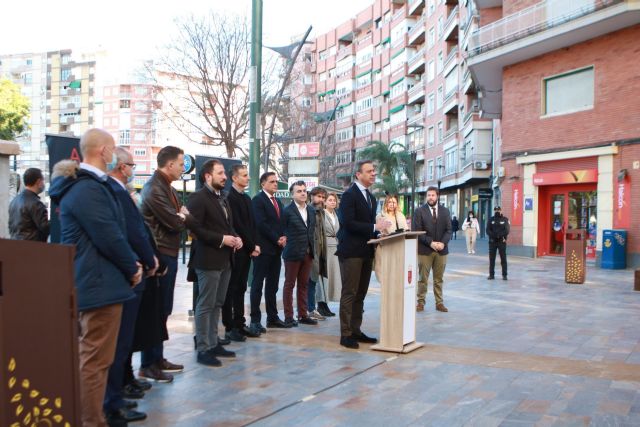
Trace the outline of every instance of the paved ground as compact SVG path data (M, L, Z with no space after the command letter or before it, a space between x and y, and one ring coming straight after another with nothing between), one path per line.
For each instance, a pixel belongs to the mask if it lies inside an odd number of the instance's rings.
M303 326L289 330L271 330L260 338L227 346L238 353L237 360L223 361L222 368L207 368L196 364L192 336L193 324L187 313L191 303L191 284L185 281L186 269L179 271L175 308L170 325L171 339L167 346L168 358L187 367L171 384L156 384L139 405L150 417L139 426L279 426L472 426L640 426L640 292L633 292L632 271L599 270L590 266L585 285L565 285L563 259L510 258L509 281L487 281L486 242L480 242L477 255L467 255L462 240L453 243L445 276L444 298L450 313L435 312L431 298L424 312L417 315L417 338L427 346L405 356L371 351L366 344L356 351L339 347L339 322L335 317L315 326ZM365 304L364 332L378 336L379 285L373 282Z

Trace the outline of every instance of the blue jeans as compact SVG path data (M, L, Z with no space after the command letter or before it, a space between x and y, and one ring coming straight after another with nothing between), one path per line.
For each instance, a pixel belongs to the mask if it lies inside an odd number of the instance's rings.
M308 292L307 299L308 305L307 303L309 313L315 311L316 309L316 282L310 279L309 279L307 287Z
M178 265L178 256L175 257L163 254L158 254L160 264L167 264L167 273L159 278L159 281L162 294L163 304L163 314L165 326L169 316L172 312L173 307L174 291ZM163 343L141 352L141 367L146 368L155 363L161 362L163 358Z

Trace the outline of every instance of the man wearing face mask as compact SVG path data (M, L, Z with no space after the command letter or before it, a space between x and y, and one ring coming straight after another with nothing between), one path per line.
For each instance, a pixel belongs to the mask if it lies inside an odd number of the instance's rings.
M9 208L9 230L11 239L18 240L32 240L46 242L49 235L50 227L46 208L38 196L45 189L44 178L41 170L37 168L28 168L23 175L23 181L25 185L25 189L11 201Z
M222 192L227 180L223 164L217 160L209 160L201 167L199 180L204 186L190 196L187 206L192 216L193 223L190 229L197 239L193 240L196 247L192 264L197 274L199 291L196 306L195 318L197 362L206 366L222 366L217 357L235 357L235 353L227 350L218 342L218 325L221 309L225 301L235 251L242 249L243 245L242 240L233 229L232 212Z
M489 220L486 228L486 232L489 238L489 253L490 263L488 280L494 280L495 268L496 252L499 252L501 261L502 275L503 280L507 280L507 267L506 246L506 242L510 229L509 219L501 214L501 208L498 206L494 208L494 216Z
M80 328L79 342L80 383L82 398L82 426L105 426L103 403L109 368L113 361L122 312L123 303L134 297L133 287L141 281L143 270L127 240L127 229L122 209L108 181L107 172L113 170L117 164L114 139L106 130L90 129L81 137L80 146L83 162L78 166L76 162L69 160L55 164L50 192L51 198L60 206L61 243L75 245L74 269L78 316Z

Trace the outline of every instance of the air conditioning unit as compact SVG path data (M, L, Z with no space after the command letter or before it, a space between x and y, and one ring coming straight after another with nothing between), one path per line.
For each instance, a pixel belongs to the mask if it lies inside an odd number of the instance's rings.
M499 167L497 170L497 176L500 177L504 177L505 175L505 168L503 167Z
M474 169L481 170L486 170L488 167L488 165L486 161L475 161L474 164Z

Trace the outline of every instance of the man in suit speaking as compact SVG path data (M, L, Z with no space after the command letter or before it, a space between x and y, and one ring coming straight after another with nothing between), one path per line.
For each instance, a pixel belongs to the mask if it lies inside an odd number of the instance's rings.
M359 347L359 342L368 343L376 343L377 339L364 334L361 329L364 300L368 290L374 255L374 247L366 242L378 236L380 230L390 226L390 220L381 218L376 222L376 200L368 189L375 181L376 174L374 164L369 160L363 160L356 164L356 180L342 196L339 215L340 227L337 251L342 279L342 291L340 301L340 315L341 335L340 344L345 347L355 349Z
M448 251L448 243L452 234L451 216L449 210L438 203L439 192L437 188L432 186L427 189L427 203L416 210L412 223L412 231L425 231L427 233L418 237L419 270L417 311L423 311L426 297L429 274L433 269L433 289L436 305L436 310L442 312L449 311L444 304L442 295L443 275L445 270Z

